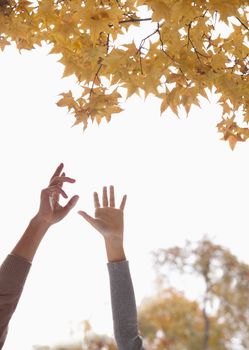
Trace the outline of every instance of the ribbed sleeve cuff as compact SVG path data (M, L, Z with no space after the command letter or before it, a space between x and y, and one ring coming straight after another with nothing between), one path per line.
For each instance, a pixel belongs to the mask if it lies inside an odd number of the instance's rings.
M122 260L124 261L114 262L108 262L107 265L109 272L111 273L126 271L128 270L129 272L129 262L126 260Z

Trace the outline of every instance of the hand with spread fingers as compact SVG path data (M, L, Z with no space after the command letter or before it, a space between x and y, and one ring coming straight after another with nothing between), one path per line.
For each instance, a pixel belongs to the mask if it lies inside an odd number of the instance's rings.
M126 260L125 255L123 247L123 234L124 228L123 213L126 201L127 196L125 194L123 197L119 208L115 208L115 198L114 187L110 186L109 192L109 197L108 199L107 187L103 187L102 202L102 206L100 205L99 196L95 191L94 195L95 217L90 216L90 215L83 211L77 212L82 216L98 231L99 231L104 238L105 241L108 259L110 261L117 261Z
M41 195L40 207L37 216L40 220L45 222L49 225L55 224L57 222L63 219L75 205L80 197L76 195L69 200L65 206L61 206L59 203L59 197L61 194L64 198L68 198L67 194L63 191L62 187L64 182L74 183L75 179L65 176L65 172L61 173L64 165L61 163L57 168L50 180L48 187L42 190Z
M12 254L22 257L31 262L35 254L40 243L50 226L62 220L76 204L80 196L75 195L69 200L65 206L61 206L59 203L59 196L61 195L65 198L67 198L67 194L63 191L62 187L64 182L73 183L76 181L69 177L65 176L65 173L61 173L64 166L62 162L57 168L50 180L48 187L41 191L39 211L31 220L26 230L13 250Z

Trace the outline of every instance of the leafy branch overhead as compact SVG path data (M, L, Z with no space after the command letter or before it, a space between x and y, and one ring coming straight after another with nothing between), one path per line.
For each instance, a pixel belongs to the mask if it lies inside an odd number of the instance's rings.
M95 120L99 123L104 117L109 121L112 115L121 111L120 102L124 96L120 94L126 90L126 97L143 92L145 97L150 93L161 99L161 114L169 107L177 116L182 105L188 115L191 105L199 105L199 96L207 97L207 93L214 88L219 97L219 103L223 109L223 116L217 127L224 140L228 140L232 149L240 141L246 141L249 137L249 23L249 0L218 1L214 0L102 0L47 0L37 1L15 0L0 0L0 49L14 41L18 49L30 50L44 41L53 46L50 53L61 54L60 62L65 66L64 76L75 75L82 88L82 94L78 99L74 98L71 92L63 93L58 105L68 107L76 119L75 124L83 123L85 129L89 119ZM145 24L151 26L151 31L140 40Z

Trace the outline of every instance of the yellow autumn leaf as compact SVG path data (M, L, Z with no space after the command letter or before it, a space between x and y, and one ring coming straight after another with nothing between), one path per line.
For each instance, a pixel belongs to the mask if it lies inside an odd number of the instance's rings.
M63 97L58 101L56 102L57 106L62 107L68 107L69 110L73 108L77 107L77 104L74 99L72 93L70 89L68 93L65 93L59 94Z
M228 141L231 149L234 150L235 147L237 142L237 138L233 135L231 135L228 137Z
M166 110L168 106L167 95L165 94L161 103L160 110L160 114L162 115L165 110Z
M10 43L5 37L1 36L0 37L0 48L3 52L4 50L4 48L9 45L10 45Z

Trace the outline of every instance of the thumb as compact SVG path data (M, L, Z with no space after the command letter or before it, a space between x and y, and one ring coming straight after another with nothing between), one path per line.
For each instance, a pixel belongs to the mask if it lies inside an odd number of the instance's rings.
M95 228L97 229L96 221L97 220L85 212L83 211L78 211L79 216L80 215L89 223Z
M65 206L64 209L67 214L76 204L79 198L79 197L80 196L76 195L72 197Z

